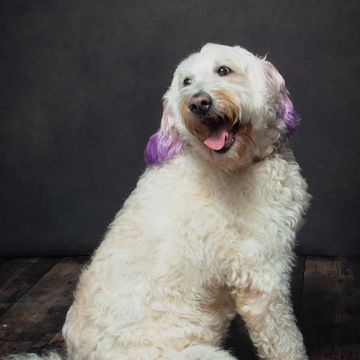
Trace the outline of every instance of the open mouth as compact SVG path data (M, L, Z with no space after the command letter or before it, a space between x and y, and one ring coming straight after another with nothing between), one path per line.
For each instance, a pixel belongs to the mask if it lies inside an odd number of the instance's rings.
M235 142L235 134L239 131L241 122L239 118L232 127L230 120L225 118L213 124L213 120L209 119L205 119L208 124L209 122L210 134L203 142L209 149L214 151L220 154L223 154L230 150Z

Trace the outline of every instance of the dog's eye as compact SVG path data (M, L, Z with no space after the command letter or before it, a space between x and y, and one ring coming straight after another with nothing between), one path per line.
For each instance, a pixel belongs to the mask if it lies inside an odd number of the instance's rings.
M217 72L220 77L221 76L225 76L232 72L232 71L229 67L225 66L222 66L217 69Z
M183 81L183 85L186 86L187 86L191 85L192 81L190 78L186 77Z

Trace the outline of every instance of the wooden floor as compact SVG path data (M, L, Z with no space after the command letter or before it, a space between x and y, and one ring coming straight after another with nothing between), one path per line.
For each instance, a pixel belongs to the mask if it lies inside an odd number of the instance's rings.
M72 302L73 292L81 268L86 262L88 258L36 258L25 258L0 259L0 357L7 353L30 351L39 353L50 350L63 351L63 344L61 336L61 329L67 309ZM351 360L360 359L360 256L352 257L299 257L293 276L292 289L294 306L299 325L304 335L306 346L311 359L332 359ZM240 319L232 323L230 335L224 346L232 351L239 359L257 359Z

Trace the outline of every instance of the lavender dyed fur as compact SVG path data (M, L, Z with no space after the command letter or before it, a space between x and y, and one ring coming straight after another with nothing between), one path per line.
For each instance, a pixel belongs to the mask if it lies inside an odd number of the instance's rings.
M145 149L144 156L145 160L148 165L158 165L169 159L173 158L181 149L183 147L183 143L173 137L170 134L164 133L161 129L151 136L149 140Z
M291 137L294 133L295 129L299 123L300 121L300 117L295 111L292 103L290 99L286 96L285 96L283 100L280 103L277 115L284 120L285 123L287 128L287 135Z

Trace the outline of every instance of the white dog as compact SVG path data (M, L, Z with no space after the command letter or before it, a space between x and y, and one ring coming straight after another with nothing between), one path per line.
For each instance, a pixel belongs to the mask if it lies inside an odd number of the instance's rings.
M293 251L295 236L309 202L306 183L290 151L282 144L299 122L282 77L271 63L239 47L207 44L201 50L182 61L176 70L171 86L164 97L164 110L160 130L151 137L145 151L145 157L149 166L111 225L105 239L95 253L90 264L81 275L74 302L69 311L63 330L69 359L76 360L234 359L233 355L219 348L230 322L238 312L244 320L261 359L307 359L301 335L296 325L289 297L289 281L294 255ZM58 355L52 354L47 359L58 359ZM24 356L28 359L39 358L35 355Z

